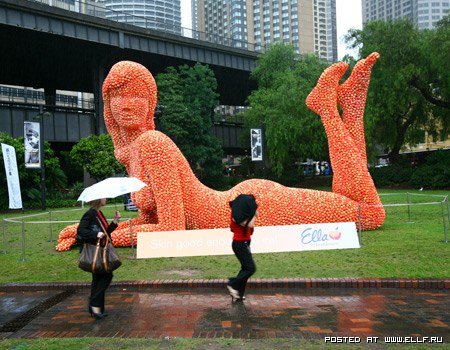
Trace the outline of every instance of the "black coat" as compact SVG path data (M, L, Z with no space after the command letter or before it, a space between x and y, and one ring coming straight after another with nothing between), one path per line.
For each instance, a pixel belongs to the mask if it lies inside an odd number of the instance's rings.
M97 210L90 208L83 216L80 221L79 225L77 229L77 240L81 243L86 243L97 244L97 236L98 232L102 230L98 220L98 215L105 217L101 211L97 214ZM113 222L111 222L106 229L108 236L116 229L118 225Z

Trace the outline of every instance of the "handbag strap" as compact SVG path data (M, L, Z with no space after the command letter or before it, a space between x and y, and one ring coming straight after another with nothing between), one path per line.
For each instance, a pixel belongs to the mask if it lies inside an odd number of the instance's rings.
M106 254L106 250L105 248L102 252L102 263L103 267L106 272L109 272L109 268L107 259ZM111 244L111 246L113 246L111 241L106 231L104 226L98 216L97 215L97 219L106 237L107 241L105 247L109 244Z
M97 215L97 220L99 223L102 229L102 230L104 233L108 242L111 244L112 244L112 243L108 234L107 233L105 228L98 216Z
M100 239L97 240L96 248L92 262L92 272L95 273L96 267L96 261L97 261L100 248ZM85 244L87 244L86 242Z

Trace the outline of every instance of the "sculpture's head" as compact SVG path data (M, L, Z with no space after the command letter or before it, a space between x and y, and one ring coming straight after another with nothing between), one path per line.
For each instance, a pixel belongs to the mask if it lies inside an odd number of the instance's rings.
M157 89L155 81L152 75L143 65L130 61L122 61L115 64L111 69L103 84L104 115L105 123L115 145L116 150L126 145L127 140L124 135L133 135L140 134L148 130L154 130L155 126L153 118L157 100Z

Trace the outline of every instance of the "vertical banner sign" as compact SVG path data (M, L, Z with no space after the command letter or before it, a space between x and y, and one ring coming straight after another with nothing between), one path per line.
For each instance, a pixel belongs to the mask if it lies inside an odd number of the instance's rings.
M252 161L261 161L263 160L262 147L262 133L261 129L252 129L250 130L251 136L251 157Z
M38 122L34 122L24 121L24 134L25 156L25 168L31 168L38 169L41 167L40 150L40 125Z
M22 209L22 203L20 185L18 173L17 163L15 150L13 146L1 143L4 162L7 182L9 198L9 209Z

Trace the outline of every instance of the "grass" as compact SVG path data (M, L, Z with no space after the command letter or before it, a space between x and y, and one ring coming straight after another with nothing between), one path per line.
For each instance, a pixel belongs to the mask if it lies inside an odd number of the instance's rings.
M445 191L410 191L410 212L407 206L386 206L387 218L382 228L362 233L362 245L360 249L295 252L266 254L255 254L254 257L258 270L254 278L276 278L291 277L316 278L337 277L426 278L450 278L450 243L443 243L444 237L443 221L440 202L444 196L450 194ZM49 219L50 215L36 210L24 213L9 213L1 216L9 219L27 214L42 214L35 217L27 218L24 225L25 245L25 261L22 261L22 222L7 224L5 232L6 246L1 239L1 251L7 250L7 254L0 254L0 283L53 282L75 281L90 282L90 274L83 272L77 267L78 249L73 249L68 252L59 253L54 250L55 242L50 242L50 225L42 222ZM118 248L123 262L122 267L115 272L114 281L165 279L226 278L235 274L239 267L236 258L232 255L230 246L230 256L146 259L138 260L132 258L132 248ZM387 205L405 204L407 199L404 190L380 190L383 203ZM76 211L67 209L52 213L52 220L78 222L85 209ZM60 222L52 225L55 240L59 231L69 223ZM115 205L104 209L106 217L112 217ZM448 207L444 207L448 235L450 239L450 225L448 221ZM124 217L128 215L135 216L137 213L121 212Z
M250 350L259 349L277 349L281 350L292 349L322 350L327 348L351 350L349 349L397 349L399 348L415 350L432 348L435 349L441 349L448 348L448 344L366 344L363 338L361 344L327 344L323 341L309 341L297 339L226 339L222 338L216 339L183 339L179 338L161 339L124 339L92 338L83 338L61 339L22 339L0 340L0 345L2 349L21 350L57 350L61 349L70 350L93 350L100 349L104 350L111 349L131 350L152 349L195 349L201 350L206 349L210 350L227 349L231 350L238 349L246 349Z

